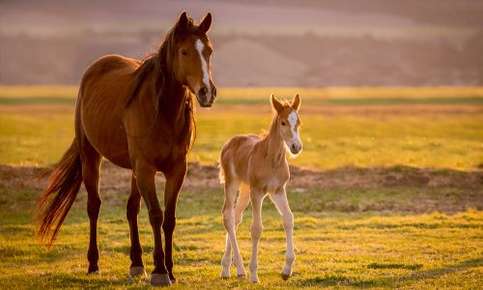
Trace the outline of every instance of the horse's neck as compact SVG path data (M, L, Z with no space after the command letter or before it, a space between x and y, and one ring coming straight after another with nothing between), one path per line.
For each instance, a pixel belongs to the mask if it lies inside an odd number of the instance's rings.
M275 116L272 122L269 133L263 141L263 145L266 153L266 158L270 160L274 166L285 160L285 149L284 142L279 132L278 123Z

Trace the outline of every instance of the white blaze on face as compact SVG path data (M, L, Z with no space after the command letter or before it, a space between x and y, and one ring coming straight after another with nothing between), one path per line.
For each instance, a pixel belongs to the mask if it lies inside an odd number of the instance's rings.
M300 141L300 137L299 132L297 129L298 117L297 113L294 111L288 115L288 122L290 126L290 130L292 134L292 138L290 141L286 142L288 148L289 147L289 152L293 153L291 149L294 148L297 152L298 154L302 148L302 142Z
M203 43L200 39L197 39L195 43L195 47L200 57L202 73L203 74L202 79L202 80L204 84L208 90L208 96L211 96L211 89L209 80L208 67L207 62L203 55L204 44Z
M296 112L294 111L288 115L288 120L290 127L292 135L292 139L291 142L296 144L299 145L300 143L299 137L299 133L296 126L298 121L298 116Z

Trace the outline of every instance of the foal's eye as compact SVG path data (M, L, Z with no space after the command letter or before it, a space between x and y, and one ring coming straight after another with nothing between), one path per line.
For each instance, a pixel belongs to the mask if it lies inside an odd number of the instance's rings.
M285 126L286 124L287 123L283 121L281 122L282 126Z
M187 50L183 50L185 49L181 50L181 54L184 56L187 56L188 54Z

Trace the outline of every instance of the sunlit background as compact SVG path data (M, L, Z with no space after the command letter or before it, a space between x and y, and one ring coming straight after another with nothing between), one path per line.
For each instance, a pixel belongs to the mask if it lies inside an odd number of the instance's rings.
M146 281L127 279L130 246L124 209L130 188L130 173L104 161L101 182L102 207L99 225L100 275L87 276L85 254L88 243L88 220L85 213L86 193L82 189L52 251L44 250L34 239L32 217L36 200L47 180L38 176L58 161L74 137L74 105L80 78L89 64L105 54L118 54L141 59L155 51L182 11L186 11L198 22L209 11L215 18L209 35L214 45L213 74L219 97L211 110L197 108L197 139L189 155L190 167L178 206L178 224L175 234L175 271L181 288L310 288L361 287L422 289L445 288L478 289L482 286L483 183L483 1L461 0L360 0L201 1L119 0L91 1L54 0L32 1L0 1L0 288L146 288ZM252 286L242 279L219 280L220 262L224 245L224 233L220 213L223 203L223 190L218 179L218 157L222 144L236 134L265 133L273 117L268 98L271 93L288 100L298 93L303 97L300 113L304 150L297 159L290 159L292 177L287 187L289 201L295 216L295 239L297 258L293 277L284 282L279 276L285 249L284 235L279 215L267 199L263 211L265 231L262 236L259 264L260 286ZM152 270L152 238L144 204L140 216L140 233L146 268ZM250 209L240 228L239 233L242 255L247 262L250 255ZM156 178L161 201L164 182L161 174Z

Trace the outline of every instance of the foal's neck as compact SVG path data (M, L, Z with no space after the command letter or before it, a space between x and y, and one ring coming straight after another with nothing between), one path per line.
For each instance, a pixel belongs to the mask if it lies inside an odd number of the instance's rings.
M273 166L277 166L283 161L285 160L285 151L286 151L283 139L280 134L280 130L279 125L277 121L277 116L275 116L272 122L268 135L264 138L263 143L265 147L266 157L267 159L271 160Z

